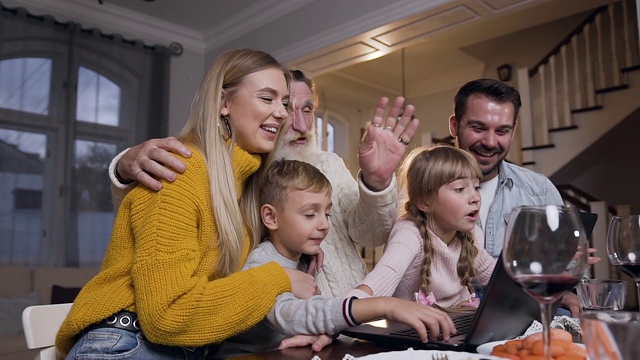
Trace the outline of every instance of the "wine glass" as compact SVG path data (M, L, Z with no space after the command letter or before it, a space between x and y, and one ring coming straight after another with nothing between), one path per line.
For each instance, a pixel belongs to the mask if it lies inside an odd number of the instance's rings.
M543 329L543 346L546 359L551 359L550 336L550 322L552 318L553 305L566 291L576 286L586 272L588 245L585 233L576 211L567 206L549 205L547 206L524 206L514 208L510 215L505 235L505 242L502 258L506 271L514 281L520 285L525 291L539 302L541 313L541 322Z
M640 215L627 215L623 216L613 216L610 222L607 234L607 251L610 262L619 270L633 278L636 284L639 300L640 298Z

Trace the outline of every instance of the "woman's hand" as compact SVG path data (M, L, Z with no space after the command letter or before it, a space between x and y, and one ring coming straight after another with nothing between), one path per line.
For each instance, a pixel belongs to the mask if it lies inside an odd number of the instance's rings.
M320 292L315 281L314 277L308 274L294 269L284 268L285 271L289 277L292 287L292 292L297 298L302 299L306 299L314 295L320 294Z
M191 152L184 144L173 137L148 140L129 149L122 157L117 164L116 171L121 180L128 181L137 181L149 188L156 191L162 189L162 183L155 178L163 179L169 181L174 181L176 177L176 172L182 173L186 168L186 164L177 158L174 154L178 154L188 158L192 155Z

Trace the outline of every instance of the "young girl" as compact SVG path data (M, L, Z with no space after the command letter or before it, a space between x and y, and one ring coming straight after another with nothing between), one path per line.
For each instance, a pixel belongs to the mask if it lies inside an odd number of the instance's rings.
M482 231L476 224L480 206L479 182L482 174L475 159L466 151L447 145L438 145L431 148L419 148L412 151L404 161L399 178L408 198L398 220L392 230L388 244L380 261L373 270L349 295L362 296L392 296L411 300L416 299L422 303L446 308L461 306L477 306L473 292L473 281L486 286L497 261L489 255L484 248Z

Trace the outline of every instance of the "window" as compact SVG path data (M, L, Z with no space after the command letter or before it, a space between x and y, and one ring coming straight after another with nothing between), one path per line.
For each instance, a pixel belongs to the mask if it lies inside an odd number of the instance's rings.
M42 205L42 191L38 190L24 189L17 188L13 191L14 199L14 209L18 210L31 209L40 209Z
M329 111L325 111L322 117L317 117L316 122L316 128L317 146L321 149L330 152L334 152L344 159L347 153L347 130L346 123L333 113ZM328 119L328 121L324 121L324 119Z
M30 264L40 258L39 246L41 237L45 231L42 221L42 211L44 183L45 157L47 142L47 135L39 133L4 129L0 129L0 200L0 255L0 263L9 264Z
M0 200L0 265L97 266L101 263L110 238L115 215L113 207L107 170L111 159L124 148L153 136L167 135L152 129L165 128L166 112L164 101L168 88L168 55L155 52L137 43L102 35L96 30L87 31L63 24L37 20L35 16L3 9L3 17L0 26Z
M0 79L2 79L2 84L0 87L0 107L15 110L44 115L48 115L49 105L49 93L51 77L51 68L52 60L45 58L35 58L25 57L0 61Z
M119 116L121 92L119 87L112 81L96 72L81 66L78 75L78 82L76 116L78 121L114 126L118 126L119 122Z

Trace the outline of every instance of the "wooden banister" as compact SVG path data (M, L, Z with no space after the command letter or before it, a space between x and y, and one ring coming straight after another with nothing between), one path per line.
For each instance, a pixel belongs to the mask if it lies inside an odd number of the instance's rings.
M533 77L538 72L540 67L545 64L548 63L551 57L558 54L563 46L570 43L573 37L581 33L586 25L593 22L598 14L605 12L609 6L606 5L599 7L595 10L582 22L561 41L545 56L534 66L529 70L529 77Z
M570 194L571 193L578 195L580 198L585 199L589 202L601 201L599 199L570 184L566 184L562 185L556 185L556 187L561 194L563 198L567 200L579 208L586 211L590 211L590 208L589 204L582 201L578 198ZM614 215L617 215L617 209L611 206L607 206L608 212Z

